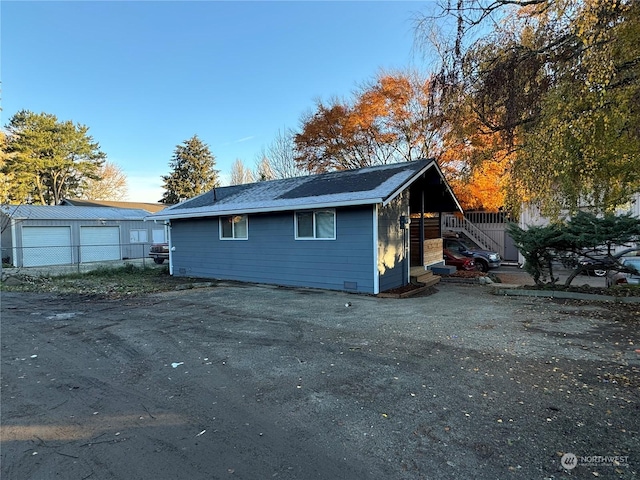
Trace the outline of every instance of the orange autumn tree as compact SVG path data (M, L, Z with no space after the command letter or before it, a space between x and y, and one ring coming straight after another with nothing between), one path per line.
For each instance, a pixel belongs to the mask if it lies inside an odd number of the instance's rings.
M367 166L414 160L433 156L438 150L438 132L434 122L437 120L429 80L422 79L416 74L395 73L379 75L374 82L361 88L351 101L333 100L327 104L318 101L315 112L303 117L301 131L294 138L296 153L295 157L298 167L311 173L358 168Z
M504 207L511 178L510 171L514 157L513 148L514 137L507 139L501 132L486 125L471 98L455 81L437 75L432 78L432 96L434 104L438 105L438 120L434 122L439 133L439 151L436 157L441 168L464 210L497 211Z
M451 104L445 108L440 91L434 88L434 77L423 78L414 73L381 74L371 83L361 88L350 102L333 99L330 103L317 102L316 111L302 119L302 130L294 136L296 163L300 169L312 174L435 157L465 209L498 210L504 203L504 189L511 157L505 151L498 135L483 129L474 111L462 109L460 104Z
M510 155L501 154L495 158L471 168L471 172L454 175L449 175L451 187L464 210L481 210L493 212L504 207L506 199L506 191L509 181L509 173ZM446 152L443 156L445 156L450 152Z
M441 127L443 134L443 145L442 152L438 160L464 210L475 210L496 211L505 206L511 177L511 165L515 157L514 151L505 143L504 137L499 133L485 129L475 114L468 109L457 110L453 109L443 115Z
M515 214L519 213L523 203L534 203L545 216L557 218L567 212L571 214L587 206L592 212L608 213L629 202L640 188L640 48L640 0L457 0L442 3L441 11L418 20L417 29L420 38L430 49L436 45L441 58L438 87L451 105L467 102L485 133L499 133L510 148L508 164L510 177L505 208ZM447 35L432 42L432 32L451 21L457 28L445 29Z
M358 118L363 119L365 124L374 125L377 131L381 132L382 140L389 150L388 157L394 161L407 161L434 156L439 150L438 107L434 100L431 84L431 78L424 79L415 73L396 73L380 75L375 83L369 86L361 94L356 103L355 109Z

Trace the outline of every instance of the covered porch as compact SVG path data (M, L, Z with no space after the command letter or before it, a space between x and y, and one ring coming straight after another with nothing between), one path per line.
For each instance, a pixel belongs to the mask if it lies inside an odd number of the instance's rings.
M411 220L410 229L410 259L411 277L417 276L420 272L424 273L427 266L443 263L441 218L443 214L454 212L462 212L462 208L455 197L450 187L443 178L441 173L435 169L430 169L410 186L409 195L409 207Z

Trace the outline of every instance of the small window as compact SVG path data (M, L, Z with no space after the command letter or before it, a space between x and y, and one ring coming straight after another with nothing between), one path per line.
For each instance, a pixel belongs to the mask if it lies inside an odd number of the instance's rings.
M320 211L314 211L296 212L295 217L295 227L296 239L335 239L335 210L322 210Z
M220 239L248 239L248 222L247 215L236 215L232 216L220 217Z
M166 229L153 229L152 232L152 243L166 243L167 241Z
M147 230L131 230L130 233L130 243L145 243L148 241L148 237Z

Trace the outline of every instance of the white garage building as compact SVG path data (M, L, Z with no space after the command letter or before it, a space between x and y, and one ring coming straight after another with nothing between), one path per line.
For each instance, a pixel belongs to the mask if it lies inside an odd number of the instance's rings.
M53 265L65 265L145 257L148 253L149 244L166 242L165 226L161 223L145 222L144 218L150 214L147 210L109 207L43 206L19 205L21 206L2 206L1 211L1 232L2 262L17 267L27 267Z

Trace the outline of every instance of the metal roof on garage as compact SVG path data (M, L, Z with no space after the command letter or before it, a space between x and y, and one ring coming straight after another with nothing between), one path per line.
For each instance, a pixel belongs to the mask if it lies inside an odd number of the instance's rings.
M141 209L146 211L149 213L155 213L162 210L169 205L158 203L134 202L129 202L105 200L88 200L72 198L68 198L61 201L58 205L65 206L98 207L110 207L132 209Z
M421 160L299 177L217 188L147 217L151 220L162 220L248 213L257 213L301 209L309 209L374 204L386 204L427 171L432 169L444 180L442 173L433 159ZM448 192L457 206L457 200L447 185Z
M149 215L148 211L141 209L133 209L109 207L96 207L56 206L24 205L3 205L0 209L4 214L13 219L20 220L123 220L140 221L145 219Z

